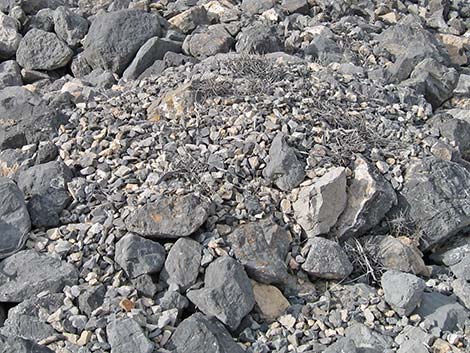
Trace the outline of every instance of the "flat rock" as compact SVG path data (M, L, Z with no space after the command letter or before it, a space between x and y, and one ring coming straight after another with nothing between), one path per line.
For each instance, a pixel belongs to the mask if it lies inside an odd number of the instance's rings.
M72 47L76 47L85 36L88 32L89 24L88 20L81 16L73 12L68 8L63 6L59 6L54 12L53 18L54 20L54 30L58 37Z
M2 13L0 13L0 58L4 59L8 59L14 56L18 48L22 38L21 34L19 33L19 29L20 25L18 21L13 18Z
M422 295L426 286L424 280L414 275L392 270L388 270L382 275L381 282L384 292L385 301L390 305L392 309L396 311L399 315L406 316L410 315L419 303L420 303Z
M237 261L225 255L211 263L206 270L204 288L197 290L189 291L187 294L188 299L193 303L205 314L209 316L214 316L231 329L234 330L238 327L242 319L251 311L254 306L255 302L252 285L242 265Z
M139 324L131 318L125 318L123 319L112 319L106 329L109 343L111 346L111 353L127 353L131 352L148 353L152 353L154 349L154 345L145 335Z
M52 293L61 291L65 285L74 285L78 280L78 273L74 266L49 255L40 254L33 250L24 250L13 255L4 260L0 263L0 302L20 302L29 298L43 291L47 291Z
M272 181L280 189L284 191L289 191L299 185L305 179L305 165L299 161L295 152L295 149L289 146L284 135L278 133L272 142L269 152L269 160L263 171L264 177Z
M19 353L53 353L53 351L48 348L44 346L39 345L33 341L25 339L18 337L7 337L0 334L0 353L8 353L12 352Z
M355 162L354 176L347 190L347 203L344 211L341 215L335 227L337 236L341 238L345 238L362 235L377 225L396 202L397 200L395 192L389 182L385 180L375 168L363 158L357 158Z
M176 196L162 199L154 203L145 205L133 211L126 221L128 231L136 233L145 237L154 238L176 238L189 236L200 228L206 220L208 216L209 206L207 202L194 194L189 194L184 196Z
M302 264L302 268L309 274L320 278L331 279L342 279L350 275L353 269L353 267L341 246L334 241L319 237L316 237L309 239L310 249L306 261Z
M269 219L266 219L261 221L244 224L239 226L231 233L227 237L236 258L244 265L247 272L252 278L260 282L268 284L286 284L290 276L287 271L286 258L292 238L289 232L278 225Z
M345 208L347 203L346 182L346 176L345 169L341 167L335 167L330 170L323 176L316 180L312 185L301 188L297 199L293 204L294 214L297 222L301 225L307 236L312 237L323 234L327 234L336 223L339 217Z
M20 66L26 69L35 70L54 70L66 66L71 60L74 52L69 48L65 42L58 38L56 34L37 29L31 29L22 39L18 48L17 55L17 60Z
M0 258L8 257L22 248L27 238L28 233L31 227L30 218L26 206L24 195L18 187L12 180L5 177L0 177L0 232L1 236L0 241Z
M158 273L162 268L165 261L165 250L162 245L154 241L132 234L127 234L116 243L115 252L115 260L125 271L130 278L135 278L141 275Z
M275 320L285 313L290 306L289 302L284 296L280 290L274 286L260 283L252 281L254 295L256 304L255 309L260 315L264 320L271 321Z
M98 15L92 23L84 42L84 55L90 66L94 69L99 68L121 74L132 60L142 45L149 39L156 36L160 36L161 30L159 17L141 10L133 9L127 9Z
M184 290L188 288L196 282L199 272L202 256L203 247L196 241L188 238L180 238L175 243L170 250L164 265L169 277L168 282L177 285Z
M176 353L192 353L196 352L215 353L242 353L245 351L239 345L235 343L230 334L216 319L207 317L200 313L196 313L191 316L180 323L171 337L171 343L176 349Z

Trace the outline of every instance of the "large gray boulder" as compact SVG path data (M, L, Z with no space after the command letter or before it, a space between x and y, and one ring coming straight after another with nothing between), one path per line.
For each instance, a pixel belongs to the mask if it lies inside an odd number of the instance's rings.
M216 24L200 30L197 30L185 39L183 46L184 52L197 58L202 59L221 53L226 53L230 51L235 41L222 24Z
M99 68L121 74L132 60L142 45L150 38L161 35L161 29L159 17L141 10L133 9L127 9L98 15L92 23L84 42L84 55L87 61L93 69Z
M175 348L177 353L193 353L197 352L214 353L243 353L244 351L241 346L235 343L230 334L218 321L213 318L209 318L200 313L196 313L191 316L180 323L172 335L170 343Z
M147 204L133 211L126 220L126 224L128 231L136 233L145 237L153 238L157 239L162 238L176 238L188 236L198 230L207 219L209 205L206 200L194 194L188 194L183 196L179 196L165 197L151 204Z
M147 353L152 353L154 349L154 345L145 335L141 327L137 322L130 318L119 319L113 318L107 326L106 330L109 344L111 345L111 353L128 353L132 352Z
M424 280L414 275L392 270L388 270L382 276L381 283L384 293L385 300L399 315L406 316L412 313L421 300L422 295L426 286Z
M35 70L54 70L66 66L71 60L74 52L69 48L65 42L58 38L56 34L37 29L31 29L22 39L18 48L17 55L17 60L20 66L26 69Z
M460 231L466 229L470 224L470 204L467 199L470 192L470 172L461 165L457 163L446 161L432 157L428 157L422 160L415 161L406 169L403 190L399 192L398 207L393 210L393 214L400 214L404 216L410 227L416 226L422 233L420 249L426 251L442 243Z
M19 337L7 337L0 334L0 353L13 353L11 352L19 353L53 353L53 351L46 347L38 344L33 341L24 339Z
M0 59L8 59L15 55L22 38L18 31L20 26L17 20L0 12Z
M253 222L241 225L228 235L227 239L237 259L244 265L247 272L252 278L260 282L270 284L287 284L289 277L287 270L286 259L292 238L289 232L270 220L266 219L258 222Z
M6 257L16 252L22 248L27 238L28 233L31 227L30 218L26 206L24 195L15 183L11 179L4 177L0 177L0 259Z
M60 5L55 11L53 16L54 22L54 30L58 37L72 47L76 47L85 36L88 32L89 24L88 20L77 14L73 12L66 7Z
M193 303L205 314L209 316L214 316L231 329L234 330L239 326L241 321L254 307L255 301L252 285L242 265L231 257L225 256L218 259L210 264L206 270L205 277L205 285L202 289L190 291L187 294L188 299Z
M116 243L115 252L115 260L126 272L129 278L135 278L141 275L157 273L161 270L165 261L165 250L162 245L154 241L132 234L127 234Z
M74 285L78 280L78 273L74 266L68 263L62 261L50 255L46 255L40 254L33 250L23 250L3 260L0 264L0 302L21 302L43 291L47 291L53 293L61 291L65 285Z
M8 148L16 148L21 147L26 144L36 143L42 140L49 140L56 132L61 123L61 119L56 111L48 106L42 98L22 87L6 87L0 91L0 150Z

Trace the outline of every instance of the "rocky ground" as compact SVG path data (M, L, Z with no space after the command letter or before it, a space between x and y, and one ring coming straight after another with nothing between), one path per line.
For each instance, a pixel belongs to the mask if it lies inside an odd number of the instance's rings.
M241 0L160 0L0 0L0 309L0 352L43 353L141 353L288 353L373 353L470 352L470 17L470 3L465 0Z

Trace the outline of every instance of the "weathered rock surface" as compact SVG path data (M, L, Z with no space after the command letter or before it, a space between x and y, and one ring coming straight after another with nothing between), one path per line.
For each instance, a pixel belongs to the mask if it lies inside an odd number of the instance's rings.
M0 58L4 59L8 59L15 55L19 45L22 38L21 34L19 32L19 25L18 21L11 17L4 14L5 13L0 13Z
M12 352L19 353L53 353L53 351L48 348L44 346L39 345L33 341L24 339L19 337L7 337L0 334L0 353L8 353Z
M73 12L66 7L60 6L55 10L53 18L54 20L54 30L58 37L72 47L76 47L85 36L87 34L89 26L88 20L81 16Z
M164 265L169 277L168 282L178 285L181 289L186 289L196 282L199 272L202 256L202 246L197 242L188 238L180 238L175 243L170 250Z
M125 353L134 352L151 353L154 349L154 345L145 335L139 324L131 318L126 318L124 319L113 319L107 326L106 330L112 353Z
M250 53L265 54L280 51L282 45L273 27L270 27L265 24L256 23L243 29L237 37L237 42L235 46L236 51L240 53Z
M452 286L454 294L458 297L461 302L466 308L470 310L470 283L467 281L463 279L457 279L452 282Z
M19 65L14 60L5 61L0 64L0 89L10 86L20 86L23 84L21 75L21 71Z
M359 352L363 351L366 352L382 352L388 348L391 348L393 341L392 337L385 336L371 329L363 324L354 324L345 329L345 336L353 341L355 345Z
M413 275L392 270L389 270L382 275L381 284L383 288L386 302L400 315L407 316L412 313L421 300L424 290L426 286L423 280Z
M206 30L202 30L199 32L195 31L190 36L186 37L183 47L184 52L197 58L202 59L221 53L228 53L232 48L235 41L222 24L210 25Z
M289 300L287 300L279 289L271 285L268 285L252 281L253 289L254 296L256 305L255 306L255 310L258 311L263 319L269 321L275 320L285 313L290 306Z

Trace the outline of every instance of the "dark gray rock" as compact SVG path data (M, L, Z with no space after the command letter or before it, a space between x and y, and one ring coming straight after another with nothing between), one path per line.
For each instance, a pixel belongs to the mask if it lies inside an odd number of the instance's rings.
M4 177L0 177L0 259L6 257L20 250L25 244L31 225L29 214L27 210L24 195L15 183L11 179Z
M82 78L91 73L93 69L92 68L88 63L83 53L81 53L73 58L71 65L71 70L74 77L78 78Z
M211 26L205 27L192 33L191 35L186 37L183 47L184 52L197 58L201 59L221 53L228 53L232 48L235 41L222 24L217 24Z
M123 78L130 79L136 79L157 60L161 60L168 51L180 53L181 49L181 43L163 38L153 37L146 42L139 50L131 63L123 73Z
M79 295L78 300L78 306L81 311L87 315L90 316L92 312L103 304L106 293L106 287L103 285L97 285L99 286L88 287L84 292Z
M152 353L155 345L146 337L141 327L137 322L130 318L119 319L113 318L109 323L106 329L109 344L111 345L111 353L127 353L131 352L148 353Z
M98 15L92 23L84 42L84 55L90 66L94 69L99 68L121 74L132 60L142 45L149 39L156 36L160 36L161 30L159 17L140 10L132 9L127 9Z
M458 149L462 157L467 160L470 160L470 123L464 120L460 119L452 118L454 119L446 119L442 121L437 122L434 126L438 128L441 135L446 138L451 142L455 143L455 145Z
M342 279L350 275L353 269L352 265L349 260L346 254L339 244L334 241L319 237L316 237L309 239L310 248L305 263L302 264L302 268L309 274L320 278L333 279Z
M185 297L176 291L166 291L159 301L159 304L162 308L164 310L176 309L180 312L187 308L189 304L189 302L186 297Z
M18 353L53 353L53 351L46 347L36 344L35 342L18 337L6 337L0 334L0 353L13 353L11 352Z
M23 84L21 74L21 70L19 66L16 61L11 60L0 63L0 89L10 86L20 86Z
M73 12L66 7L60 6L55 10L53 18L54 20L54 30L58 37L72 47L76 47L85 36L87 34L89 26L88 20L77 14Z
M18 33L20 26L19 22L15 19L0 12L0 59L8 59L14 56L19 46L22 36Z
M33 250L24 250L13 255L4 260L0 263L0 302L21 302L43 291L47 291L53 293L61 291L65 285L74 285L78 280L78 273L74 266L49 255L40 254Z
M1 334L11 337L15 337L16 336L35 341L39 341L47 338L57 333L53 327L48 323L46 322L47 316L55 312L63 303L65 296L62 294L49 294L42 297L33 297L24 301L15 307L9 310L7 319L4 325L1 329Z
M426 286L424 281L418 277L411 274L401 272L392 270L389 270L382 275L381 282L384 292L384 296L385 300L399 315L406 316L410 315L416 307L420 303L422 295Z
M206 220L208 216L209 206L206 200L194 194L189 194L184 196L165 197L158 201L151 204L148 204L133 211L125 221L128 231L136 233L145 237L154 238L176 238L188 236L198 230Z
M281 8L289 14L298 13L306 15L309 13L309 6L307 1L305 0L283 0L281 3Z
M187 294L188 299L193 303L205 314L209 316L214 316L231 329L234 330L239 326L242 319L253 309L255 302L252 285L242 265L237 261L225 255L211 263L206 270L205 277L205 285L202 289L190 291Z
M35 15L28 18L27 22L25 23L25 27L26 31L33 29L39 29L48 32L52 32L54 28L54 10L47 8L39 10Z
M343 55L343 53L338 44L336 43L334 35L328 31L322 31L312 39L308 46L304 49L304 53L311 56L316 59L317 59L322 63L326 64L334 62L341 62Z
M53 142L49 141L39 145L38 148L36 155L36 161L35 159L36 164L42 164L47 163L53 161L58 157L59 153L58 147L57 147Z
M27 14L34 14L41 10L42 9L50 9L54 10L60 6L61 6L65 5L68 1L69 0L22 0L22 8L25 12Z
M417 65L411 74L410 79L402 82L403 86L414 88L418 94L422 94L429 103L436 109L452 96L453 91L457 85L459 75L454 68L448 68L437 61L433 59L425 59Z
M171 343L176 349L176 353L192 353L196 352L215 353L243 353L244 351L239 345L234 342L230 334L217 320L207 317L200 313L196 313L191 316L180 323L171 337Z
M284 191L289 191L299 185L305 179L305 165L298 159L294 148L290 147L287 142L284 134L277 134L272 143L269 152L269 160L263 171L264 177L272 181L280 189Z
M56 34L37 29L31 29L22 39L18 48L17 55L17 60L20 66L27 69L36 70L54 70L66 66L72 58L73 52L62 40L58 38Z
M105 71L101 69L96 69L82 77L82 81L89 83L91 86L96 87L108 89L112 87L113 85L117 83L116 77L113 73L109 71Z
M203 248L197 241L187 238L179 238L169 251L165 264L165 269L169 277L167 282L177 285L184 290L188 288L196 282L199 272Z
M345 329L345 337L353 341L356 347L358 352L371 353L379 353L384 351L387 349L392 347L393 343L393 339L388 336L382 335L379 333L360 323L357 323Z
M282 228L272 221L267 219L257 222L247 223L236 228L227 238L236 257L244 266L250 277L260 282L270 284L286 284L289 279L289 275L287 271L286 258L292 238L289 232Z
M281 51L282 44L275 30L275 28L265 24L259 23L255 23L243 29L237 37L237 41L235 48L238 53L257 54L263 54Z
M129 278L134 278L144 274L149 274L158 273L161 269L165 261L165 249L158 243L133 234L127 234L116 243L115 252L115 260L126 272Z
M138 80L141 80L148 77L155 76L160 76L167 67L167 63L163 60L157 60L143 72L139 75Z
M404 216L410 227L419 227L423 234L420 244L420 249L426 251L442 243L457 233L470 225L470 206L467 195L470 191L470 172L459 164L431 157L413 162L406 171L403 190L399 193L398 202L398 207L393 210L393 214L399 213Z
M157 286L150 275L145 274L131 279L132 286L133 285L136 289L137 291L143 295L148 297L151 298L158 292L158 288Z
M349 338L341 338L335 343L331 345L322 352L325 353L357 353L358 351L355 346L354 341Z
M277 1L273 0L243 0L240 7L243 14L245 15L252 16L258 14L262 14L263 12L275 7Z
M453 293L457 296L460 301L466 308L470 310L470 283L467 281L463 279L457 279L452 282Z

